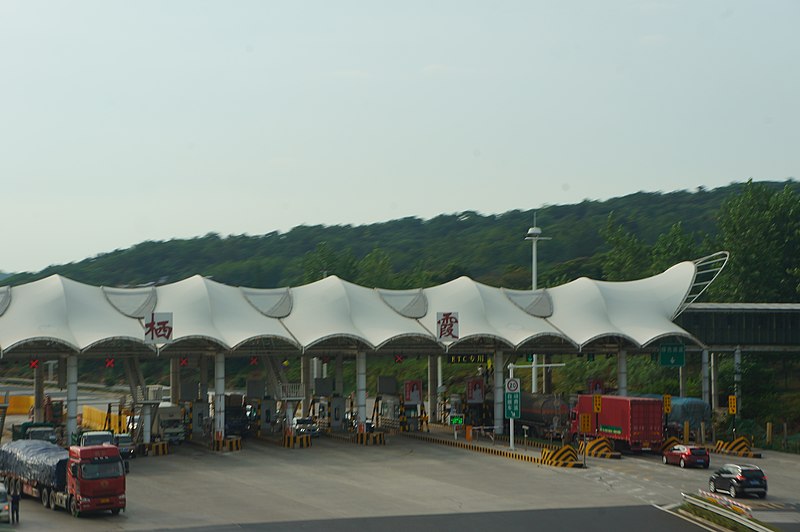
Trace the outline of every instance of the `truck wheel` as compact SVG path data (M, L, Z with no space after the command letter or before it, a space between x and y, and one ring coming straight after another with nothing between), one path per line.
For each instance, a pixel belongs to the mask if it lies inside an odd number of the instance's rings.
M50 493L50 508L55 511L57 508L56 495L55 491L51 490Z
M112 515L118 515L120 512L120 508L115 508L111 510Z
M50 503L50 496L49 492L47 488L42 488L40 495L41 495L41 499L42 505L46 508L48 508Z
M78 508L77 499L76 501L75 497L71 497L70 499L69 506L70 512L73 516L77 518L80 517L80 512Z

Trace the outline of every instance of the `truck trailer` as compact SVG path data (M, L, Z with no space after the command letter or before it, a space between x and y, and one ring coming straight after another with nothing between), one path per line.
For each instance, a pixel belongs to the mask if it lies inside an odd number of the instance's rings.
M555 395L547 394L535 394L522 391L520 395L520 416L514 430L520 433L526 425L530 429L529 436L536 438L553 438L560 439L568 426L570 408L568 402Z
M83 447L73 446L66 450L50 442L38 440L19 440L7 443L0 447L0 475L9 494L15 491L39 499L45 507L66 509L75 517L91 512L108 511L115 515L126 508L125 471L117 446L103 445Z
M574 442L582 435L579 429L580 414L589 414L591 426L587 438L606 437L613 443L616 450L627 450L637 452L658 449L663 439L663 405L661 400L637 397L601 395L601 413L594 413L594 395L579 395L575 406L571 414L571 437Z

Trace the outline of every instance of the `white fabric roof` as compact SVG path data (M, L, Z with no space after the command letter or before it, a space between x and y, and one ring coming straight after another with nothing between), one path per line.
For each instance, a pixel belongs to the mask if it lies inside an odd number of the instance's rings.
M694 338L672 322L691 293L695 299L699 261L681 263L656 276L629 282L604 282L583 278L546 290L529 291L494 288L463 277L435 287L412 290L370 289L333 277L295 288L261 289L233 287L199 276L162 286L138 288L114 288L89 286L57 275L23 285L0 288L0 354L29 354L35 342L52 342L63 347L63 352L84 352L105 342L124 341L144 345L144 318L151 312L173 312L173 350L191 341L207 341L225 351L233 351L251 342L265 340L299 351L319 346L330 339L356 342L362 349L377 350L389 345L401 348L406 341L450 350L473 341L488 340L511 349L535 346L537 341L552 340L580 349L595 340L607 337L624 338L639 348L667 335ZM459 338L437 341L437 312L458 312Z

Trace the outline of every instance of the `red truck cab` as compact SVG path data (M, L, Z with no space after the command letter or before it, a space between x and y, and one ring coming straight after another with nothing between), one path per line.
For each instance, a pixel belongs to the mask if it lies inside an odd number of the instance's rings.
M67 491L70 497L68 510L76 516L82 513L109 510L115 514L126 508L126 483L124 466L117 447L112 445L97 445L83 447L75 446L69 447L69 460L67 474Z

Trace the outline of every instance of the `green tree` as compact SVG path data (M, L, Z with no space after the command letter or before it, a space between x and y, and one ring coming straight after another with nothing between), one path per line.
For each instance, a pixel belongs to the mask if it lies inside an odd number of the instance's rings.
M397 288L396 283L396 276L393 270L391 261L387 253L380 248L376 248L365 256L362 260L358 262L357 268L358 274L355 281L359 285L381 288Z
M712 293L716 299L737 302L767 301L776 302L798 302L797 279L792 273L797 261L797 251L800 247L800 198L788 185L777 192L762 184L754 183L750 180L739 194L732 196L723 203L719 216L720 241L723 248L730 252L730 261L716 283L711 287Z
M695 236L684 232L681 221L672 226L667 233L662 233L657 239L651 250L652 263L650 272L654 274L659 273L680 262L691 260L698 258L700 253Z
M635 235L616 223L613 211L607 218L605 227L601 230L601 234L610 249L604 255L602 268L603 268L604 279L611 281L622 281L642 278L650 269L650 251L648 246Z

